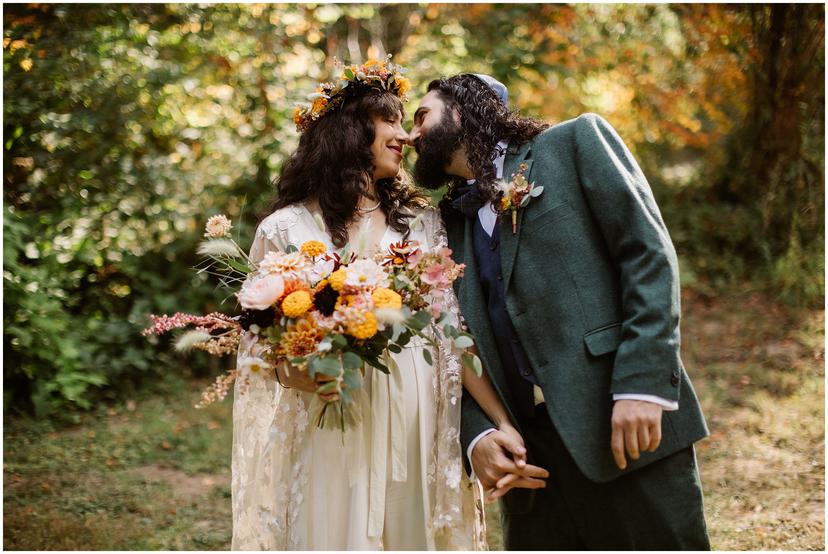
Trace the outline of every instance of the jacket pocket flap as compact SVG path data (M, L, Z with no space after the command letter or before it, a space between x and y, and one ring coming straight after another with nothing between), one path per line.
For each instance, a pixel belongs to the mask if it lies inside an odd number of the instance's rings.
M615 351L620 344L622 336L622 328L620 322L588 332L584 336L584 341L590 354L594 356L600 356Z

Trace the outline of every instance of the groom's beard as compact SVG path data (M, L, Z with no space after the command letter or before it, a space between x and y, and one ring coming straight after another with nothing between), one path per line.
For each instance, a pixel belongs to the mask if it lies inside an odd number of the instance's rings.
M418 156L413 169L414 180L421 186L433 190L442 187L450 177L445 171L452 161L452 155L460 146L461 128L451 115L451 111L445 110L439 126L429 130L427 134L422 136L416 141L415 146Z

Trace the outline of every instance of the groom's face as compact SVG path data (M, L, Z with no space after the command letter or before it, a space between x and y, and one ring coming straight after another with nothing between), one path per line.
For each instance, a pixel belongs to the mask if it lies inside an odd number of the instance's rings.
M451 163L453 154L460 147L461 128L453 110L449 109L437 91L431 91L423 99L414 116L414 123L410 135L410 141L419 155L413 169L414 177L418 184L426 188L435 189L441 187L447 180L449 176L446 170Z

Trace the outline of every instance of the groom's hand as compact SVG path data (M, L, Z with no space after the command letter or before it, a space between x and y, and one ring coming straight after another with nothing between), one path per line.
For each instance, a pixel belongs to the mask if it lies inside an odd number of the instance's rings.
M485 491L489 491L496 488L499 481L509 474L517 476L487 496L489 501L505 494L510 489L515 487L530 488L543 488L547 485L542 479L548 477L548 472L544 469L537 466L526 464L524 460L525 448L513 436L503 431L496 430L483 437L474 447L471 454L471 465L476 476L480 479Z
M611 422L612 431L611 442L611 449L616 465L622 470L626 469L627 465L625 450L631 459L636 460L640 458L640 452L647 451L654 452L660 444L661 436L662 407L656 403L634 400L617 400L614 405Z

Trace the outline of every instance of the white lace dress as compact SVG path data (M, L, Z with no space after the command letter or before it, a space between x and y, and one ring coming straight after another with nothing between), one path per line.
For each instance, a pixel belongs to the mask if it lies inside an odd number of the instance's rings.
M344 436L339 430L318 429L310 419L319 407L316 395L280 387L274 380L257 375L240 375L235 389L232 467L233 549L268 550L471 550L485 549L485 530L479 492L462 470L459 434L461 375L459 360L447 341L441 341L437 351L432 353L433 365L425 363L419 342L386 359L391 372L388 376L368 366L361 393L354 407L361 422L348 428ZM288 245L300 246L304 241L317 240L332 248L330 236L319 228L307 208L297 204L274 212L258 226L250 259L258 261L270 250L284 251ZM446 245L445 233L436 210L426 209L416 219L409 237L429 251ZM254 334L244 335L238 355L249 355L256 347ZM379 246L384 249L404 237L389 227ZM456 301L452 296L450 309L458 313ZM246 392L240 393L240 383L247 382Z

